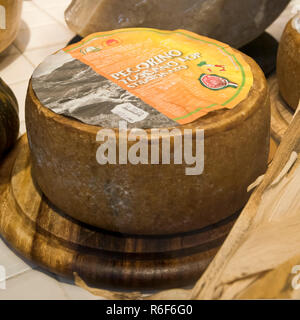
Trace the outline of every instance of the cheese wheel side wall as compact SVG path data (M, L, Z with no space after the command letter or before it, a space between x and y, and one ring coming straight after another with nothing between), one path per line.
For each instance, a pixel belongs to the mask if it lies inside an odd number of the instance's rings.
M30 84L26 104L26 123L33 164L33 174L40 188L51 202L70 216L85 223L108 230L131 234L147 235L180 233L199 229L221 220L233 214L245 205L249 197L247 186L266 170L269 149L270 115L269 97L265 78L256 63L246 57L254 73L254 84L247 100L242 101L236 108L194 122L193 128L205 128L205 165L203 174L196 176L185 176L186 164L178 165L99 165L96 161L96 152L99 145L96 141L96 134L100 128L88 125L57 115L39 103Z
M287 25L283 33L280 43L278 51L277 68L277 76L280 93L288 105L295 110L298 105L300 97L300 34L293 28L291 19Z

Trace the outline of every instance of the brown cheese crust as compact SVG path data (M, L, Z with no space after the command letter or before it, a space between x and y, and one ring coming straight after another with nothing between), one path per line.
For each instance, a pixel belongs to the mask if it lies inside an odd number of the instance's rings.
M298 31L292 26L292 18L287 25L283 33L280 43L278 52L277 67L277 75L280 93L283 98L292 109L296 110L299 102L300 96L300 35Z
M261 70L251 58L242 55L253 71L254 83L248 97L233 109L214 112L188 125L181 126L176 128L205 129L204 152L204 172L200 175L191 176L185 175L185 165L131 165L99 165L96 160L96 153L99 145L96 141L96 135L100 127L84 124L80 122L54 113L40 103L35 94L30 82L26 102L26 123L33 164L33 173L36 181L48 199L60 209L72 217L85 223L108 230L131 234L142 234L146 235L180 233L199 229L221 220L233 214L244 206L248 199L247 186L266 170L268 157L270 137L270 105L266 80Z

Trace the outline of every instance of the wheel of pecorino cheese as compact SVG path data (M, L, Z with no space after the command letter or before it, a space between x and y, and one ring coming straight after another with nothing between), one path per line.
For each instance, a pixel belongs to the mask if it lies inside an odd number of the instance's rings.
M260 68L252 59L223 43L183 30L169 31L135 28L92 34L78 43L63 49L48 57L35 70L29 85L26 103L26 124L33 165L33 176L42 191L49 200L66 214L80 221L106 230L131 234L150 235L182 233L197 230L222 220L240 210L250 198L246 188L267 169L270 135L270 104L266 80Z

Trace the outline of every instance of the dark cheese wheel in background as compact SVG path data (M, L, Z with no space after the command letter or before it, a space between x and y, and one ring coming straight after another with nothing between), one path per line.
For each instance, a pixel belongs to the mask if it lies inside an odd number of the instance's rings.
M263 34L246 45L240 48L240 52L241 51L249 56L255 60L257 64L261 67L266 77L270 75L275 71L276 67L277 54L278 46L278 42L269 34L265 32Z
M10 88L9 88L0 77L0 158L4 152L11 148L17 139L19 131L19 127L18 106L17 101L13 93Z
M270 113L269 96L265 77L256 63L250 58L222 43L183 31L170 33L146 29L136 29L129 45L140 46L142 53L134 47L132 52L123 51L124 59L117 53L128 45L126 36L129 30L115 32L113 40L110 34L96 34L52 56L37 68L30 82L26 103L26 123L33 164L33 176L43 192L54 205L77 220L103 229L130 234L152 235L181 233L199 229L219 221L233 214L244 206L248 199L247 187L260 175L264 173L267 167L270 137ZM99 147L96 137L100 129L110 129L118 136L118 121L123 114L113 112L120 109L121 97L126 97L126 106L140 111L140 115L148 115L142 120L128 124L128 128L147 129L147 142L149 146L154 138L149 134L151 129L178 129L181 135L187 128L193 131L194 144L196 129L204 129L204 172L198 175L186 175L187 164L112 164L100 165L96 160L96 154ZM132 68L137 65L144 66L153 52L165 52L166 48L183 52L180 57L173 57L171 61L178 61L189 54L196 59L180 64L188 67L184 70L175 69L155 86L154 82L126 91L120 81L121 76L111 77L106 71L118 64ZM167 116L178 107L188 108L191 101L207 105L179 118ZM228 95L231 105L224 107L221 102ZM114 59L118 61L106 66L103 59ZM166 101L170 102L173 107L165 108ZM135 95L130 90L137 90L139 97ZM164 101L157 99L165 93ZM209 105L214 99L220 103ZM128 150L134 143L128 141ZM162 50L152 43L161 44ZM167 60L157 67L166 66ZM159 90L167 85L169 90ZM201 55L191 54L195 51Z
M73 0L65 13L66 23L72 31L84 37L95 32L104 31L122 28L141 27L148 27L169 30L174 30L179 28L184 29L225 42L234 47L239 48L261 35L268 26L275 20L288 4L290 0L250 0L213 0L182 0L178 1L170 0L146 0L142 1L130 0L125 1L121 0L105 0L84 2L80 0Z

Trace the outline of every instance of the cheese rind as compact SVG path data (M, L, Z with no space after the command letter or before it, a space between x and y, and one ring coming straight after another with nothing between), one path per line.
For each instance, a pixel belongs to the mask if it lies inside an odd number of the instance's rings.
M299 18L297 16L289 21L283 33L280 43L278 51L277 66L277 74L279 89L280 93L285 101L292 109L296 110L299 102L300 96L300 34L293 24L294 20Z
M254 79L248 97L231 110L217 110L189 124L176 127L182 132L185 128L205 130L204 149L204 170L201 175L189 176L185 174L186 164L154 165L112 164L100 165L96 160L96 154L99 144L95 139L100 127L86 124L55 113L43 106L37 98L30 82L26 103L26 123L33 164L33 174L42 191L51 202L70 216L85 223L104 229L123 233L148 235L181 233L196 230L217 222L233 214L244 206L248 199L247 187L260 175L264 173L267 167L270 136L270 108L268 91L265 78L261 70L251 58L243 55L244 59L250 65ZM112 129L118 135L119 129ZM148 138L149 145L152 139ZM129 141L128 148L132 145Z

